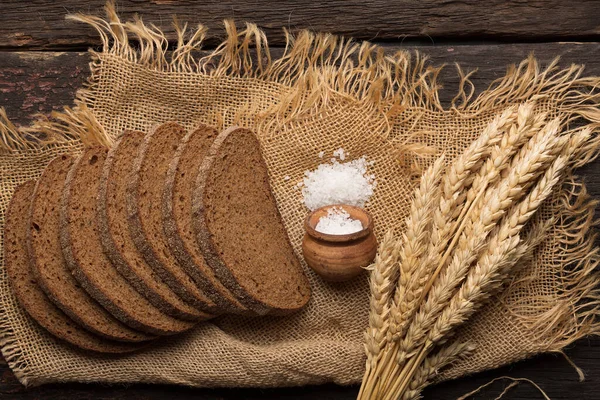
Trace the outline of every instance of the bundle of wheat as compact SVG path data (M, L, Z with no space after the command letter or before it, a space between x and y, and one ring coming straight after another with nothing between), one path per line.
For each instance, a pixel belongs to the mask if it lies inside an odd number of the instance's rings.
M560 182L566 170L576 165L580 152L592 137L589 129L560 131L558 120L547 120L547 115L534 113L534 104L524 104L498 115L469 147L445 169L443 155L425 172L415 193L402 238L398 241L389 233L381 243L378 256L371 269L371 302L369 326L365 334L367 364L359 399L415 399L437 370L468 354L472 347L469 343L447 343L457 327L464 323L503 287L521 263L536 247L553 220L530 222L531 218Z

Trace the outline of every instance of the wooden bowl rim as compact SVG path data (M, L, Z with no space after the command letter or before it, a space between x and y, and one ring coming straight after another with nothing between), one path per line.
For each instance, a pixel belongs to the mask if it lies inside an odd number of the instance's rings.
M329 242L348 242L363 238L369 235L373 230L373 218L369 212L362 208L345 204L334 204L321 207L309 213L305 219L304 226L308 235L318 240ZM363 229L354 233L338 235L324 233L317 231L311 223L311 220L314 215L322 213L333 207L339 207L344 209L354 218L359 218L363 224ZM366 222L366 225L363 221L363 218Z

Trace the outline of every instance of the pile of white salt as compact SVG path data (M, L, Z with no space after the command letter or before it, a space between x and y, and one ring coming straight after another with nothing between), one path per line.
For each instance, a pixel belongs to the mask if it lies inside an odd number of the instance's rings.
M333 207L328 210L327 215L320 218L315 228L315 230L322 233L336 235L351 234L362 230L363 228L361 221L359 220L352 219L347 211L339 207Z
M368 173L368 167L373 165L374 161L368 162L365 156L346 162L341 162L348 156L342 148L341 148L333 152L334 157L330 159L330 163L321 164L314 171L306 171L304 180L298 186L302 187L302 191L304 203L311 211L327 205L338 204L347 204L363 208L371 196L376 185L375 175ZM323 157L324 152L320 152L318 157Z

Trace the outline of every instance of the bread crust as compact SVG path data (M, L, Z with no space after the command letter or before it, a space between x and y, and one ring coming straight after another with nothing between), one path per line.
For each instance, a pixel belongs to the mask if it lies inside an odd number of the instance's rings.
M165 183L162 203L164 231L170 251L177 259L180 264L202 290L220 307L226 312L240 314L246 314L250 313L216 277L206 262L203 255L198 247L195 237L186 233L184 226L192 223L191 205L195 178L195 174L211 144L218 133L214 128L202 124L195 130L190 132L182 139L176 152L170 164ZM179 164L188 156L190 151L194 151L194 164L183 166ZM182 202L187 209L181 212L177 210L177 202ZM200 149L190 147L198 141L200 142Z
M37 284L30 268L29 257L26 246L26 237L29 224L28 213L36 181L27 181L17 187L6 210L4 246L5 252L5 267L12 290L21 306L33 320L55 337L67 343L84 350L102 353L110 353L115 354L131 352L143 347L143 344L123 343L104 339L89 332L77 324L52 303Z
M78 283L71 274L65 262L59 240L59 231L47 238L44 235L50 224L55 224L59 230L59 211L61 195L68 172L74 161L73 157L66 155L61 155L52 160L46 167L36 184L32 198L29 214L30 223L27 234L27 245L31 269L39 286L50 300L74 321L88 330L100 336L114 340L136 342L148 340L155 337L132 329L116 319L91 297ZM58 279L52 279L54 273ZM54 257L50 260L46 260L47 257ZM57 198L52 200L53 195Z
M102 163L107 156L107 149L100 147L93 147L85 151L72 166L67 176L60 207L60 237L64 258L71 272L85 290L115 317L134 329L158 335L170 335L189 330L195 323L175 319L153 306L122 277L104 254L102 250L99 236L94 228L96 212L95 207L96 194L92 203L86 212L93 217L79 219L73 216L75 210L86 206L83 202L85 192L97 190L101 171L98 170L98 176L86 176L87 188L75 192L75 187L79 184L78 180L85 172L86 164ZM93 257L87 256L91 252L88 244L83 244L84 240L91 240L91 244L98 248ZM76 229L76 235L71 235L71 229Z
M151 304L162 310L167 314L180 319L194 321L210 319L212 315L203 312L186 303L161 279L153 271L138 252L127 230L122 228L123 224L116 221L120 214L116 214L118 204L120 200L119 192L125 188L126 180L121 183L120 178L126 175L133 164L123 165L120 158L128 156L130 152L135 152L143 140L144 133L136 131L126 131L118 139L109 152L102 169L97 200L97 216L100 238L104 252L110 261L138 292L145 296ZM120 217L127 223L126 210ZM109 202L111 197L115 197L115 201ZM108 209L109 203L112 209ZM120 242L118 247L116 241Z

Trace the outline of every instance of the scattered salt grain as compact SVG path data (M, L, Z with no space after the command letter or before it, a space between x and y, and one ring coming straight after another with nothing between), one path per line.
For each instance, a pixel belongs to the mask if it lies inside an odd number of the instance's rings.
M345 159L345 152L343 148L341 148L339 149L334 151L333 154L334 157L338 157L340 160L344 161Z
M361 221L359 220L352 219L347 211L339 207L333 207L328 210L327 215L320 218L315 228L316 231L327 234L339 235L355 233L363 229Z
M289 177L291 176L287 175L285 177L284 175L284 180L287 181L291 178Z
M321 158L323 158L325 154L325 153L326 152L322 151L318 153L318 157Z
M338 204L345 204L363 207L371 196L376 185L375 176L367 173L368 167L373 165L372 161L368 162L365 156L357 159L343 163L334 158L328 163L321 164L314 171L306 171L304 181L297 186L302 187L303 200L308 209L313 210L327 205ZM335 152L338 157L344 154L343 148Z

